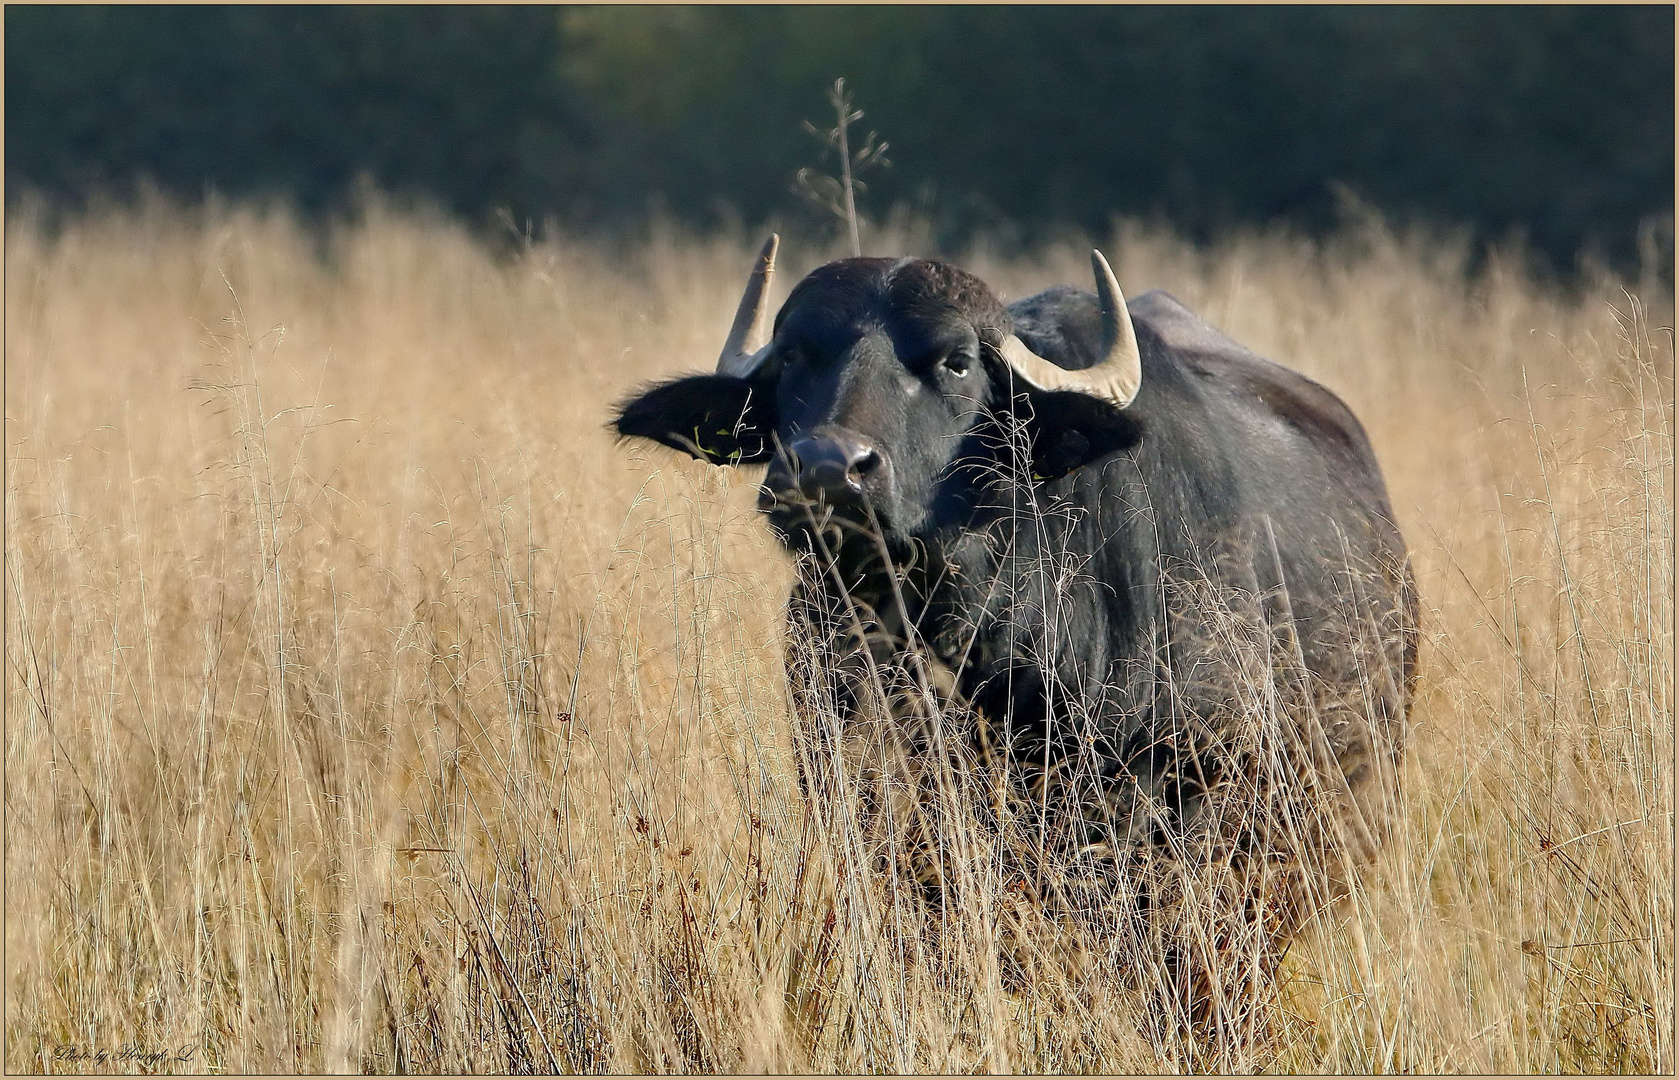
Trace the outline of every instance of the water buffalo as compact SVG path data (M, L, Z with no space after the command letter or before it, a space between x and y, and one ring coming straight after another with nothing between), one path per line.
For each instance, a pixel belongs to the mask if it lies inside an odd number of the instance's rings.
M796 284L770 327L766 299L777 249L772 237L751 276L715 372L659 383L621 406L615 429L725 466L767 462L759 508L808 569L794 598L795 624L831 623L818 654L858 675L836 691L842 716L872 715L856 687L890 669L980 720L967 731L1004 755L1024 791L1047 811L1039 831L1077 853L1278 862L1325 897L1375 848L1390 816L1416 662L1417 606L1408 559L1370 443L1354 414L1329 390L1238 345L1161 290L1126 301L1105 258L1093 251L1095 294L1064 285L1005 306L979 278L936 259L851 258L825 264ZM899 703L900 742L923 751L936 739ZM1285 937L1301 912L1297 896L1290 912L1266 915Z

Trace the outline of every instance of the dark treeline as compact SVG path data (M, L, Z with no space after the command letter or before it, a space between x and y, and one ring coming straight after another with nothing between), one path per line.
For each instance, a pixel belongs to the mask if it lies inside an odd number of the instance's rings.
M1632 259L1639 222L1672 212L1674 10L1670 7L473 7L7 7L6 17L6 175L9 193L32 190L71 204L94 193L122 195L142 179L175 194L280 194L314 210L339 206L360 176L486 222L498 207L525 218L607 229L641 220L655 206L699 225L729 217L815 221L791 187L799 166L820 164L821 148L799 121L832 122L825 88L843 75L868 115L861 125L891 140L891 166L868 176L867 209L908 206L932 220L948 243L979 229L1024 238L1067 229L1102 230L1114 214L1157 216L1198 237L1241 222L1330 226L1343 189L1395 216L1469 227L1488 240L1518 233L1565 271L1583 246L1623 264Z

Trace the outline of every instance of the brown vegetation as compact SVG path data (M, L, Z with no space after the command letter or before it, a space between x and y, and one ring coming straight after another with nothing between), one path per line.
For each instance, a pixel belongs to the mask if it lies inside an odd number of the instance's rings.
M1289 1070L1671 1070L1673 1066L1673 362L1670 296L1656 281L1597 280L1566 296L1499 260L1471 275L1457 247L1365 227L1323 246L1280 235L1246 235L1206 251L1134 226L1102 240L1127 291L1164 286L1241 341L1318 379L1344 397L1369 428L1416 562L1424 608L1422 674L1395 835L1349 899L1318 918L1291 949L1257 1037L1207 1056L1175 1027L1150 1024L1137 973L981 873L951 919L903 901L890 876L857 872L845 813L810 814L795 779L780 635L791 568L751 509L756 477L610 441L606 406L646 378L707 367L728 324L750 242L659 232L626 253L545 241L500 259L450 224L372 208L361 221L315 236L282 214L215 207L92 215L51 233L25 213L8 222L6 249L6 1066L15 1070L90 1068L61 1050L191 1049L195 1070L1126 1071L1201 1065ZM1086 276L1083 247L1069 245L1029 264L972 252L962 261L1011 297ZM879 247L916 252L925 240L906 228ZM824 254L788 250L789 281Z

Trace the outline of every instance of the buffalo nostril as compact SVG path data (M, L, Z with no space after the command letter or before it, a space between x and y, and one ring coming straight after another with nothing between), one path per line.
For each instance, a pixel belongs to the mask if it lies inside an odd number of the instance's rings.
M848 478L854 482L865 479L871 474L876 471L880 463L880 456L873 448L864 448L860 454L851 462L848 472Z
M828 431L802 438L785 449L784 455L790 466L787 481L808 498L841 503L856 502L864 496L864 482L883 469L885 464L883 457L870 442L852 433L841 431Z

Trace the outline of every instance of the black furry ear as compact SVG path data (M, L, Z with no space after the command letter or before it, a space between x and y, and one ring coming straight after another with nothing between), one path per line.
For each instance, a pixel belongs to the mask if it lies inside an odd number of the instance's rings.
M1030 437L1033 473L1043 479L1058 479L1083 466L1110 454L1134 447L1142 437L1141 424L1132 414L1087 394L1077 392L1032 390L1020 397L1026 400L1019 414Z
M777 418L772 386L723 375L698 375L662 383L621 404L614 426L620 437L646 438L715 464L747 464L769 460L773 453L772 438Z

